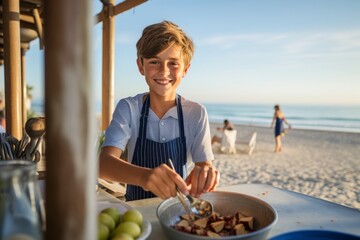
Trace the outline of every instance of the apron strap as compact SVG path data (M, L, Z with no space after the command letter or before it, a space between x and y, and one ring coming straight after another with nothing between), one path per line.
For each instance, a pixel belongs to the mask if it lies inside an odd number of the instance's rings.
M147 123L149 112L150 100L149 93L145 98L142 109L141 113L140 122L139 135L139 139L141 139L141 143L144 144L145 139L146 140Z
M182 140L182 142L186 147L186 140L184 130L184 125L183 112L181 104L181 97L179 94L176 100L177 100L178 122L180 131L180 136ZM185 154L186 156L186 152L185 150Z

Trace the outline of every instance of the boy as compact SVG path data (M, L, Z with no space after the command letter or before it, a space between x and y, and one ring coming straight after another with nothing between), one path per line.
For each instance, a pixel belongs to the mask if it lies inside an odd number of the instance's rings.
M189 69L194 50L193 41L176 25L168 20L146 27L137 43L137 65L140 73L144 76L150 91L120 100L114 112L112 120L105 134L105 139L99 156L100 164L99 168L101 177L108 180L127 183L127 188L125 197L127 201L148 198L157 196L163 199L176 196L176 185L185 195L189 194L198 197L205 192L212 191L218 183L219 179L218 171L213 167L211 161L214 157L212 152L210 130L206 109L200 104L187 100L176 94L176 90ZM119 157L127 147L129 161L124 160ZM192 160L195 164L193 170L188 174L187 164ZM167 165L170 158L173 162L176 172Z

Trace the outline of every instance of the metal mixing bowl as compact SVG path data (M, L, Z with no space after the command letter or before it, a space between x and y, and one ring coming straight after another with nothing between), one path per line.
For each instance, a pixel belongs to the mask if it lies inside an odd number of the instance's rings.
M214 210L221 215L233 215L238 211L246 215L254 217L254 227L255 231L244 235L222 237L219 239L233 240L238 239L255 240L266 239L271 229L277 221L277 214L275 209L265 202L257 198L247 195L238 193L217 191L204 194L201 195L201 198L211 201L214 206ZM157 209L157 216L168 239L175 240L208 240L213 238L203 236L199 236L179 231L172 227L180 220L180 215L186 214L185 210L177 198L171 198L162 202Z

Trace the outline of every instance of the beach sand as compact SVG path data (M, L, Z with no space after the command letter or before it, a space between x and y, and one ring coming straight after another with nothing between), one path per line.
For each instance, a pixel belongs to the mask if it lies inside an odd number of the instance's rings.
M257 143L254 151L252 155L247 155L245 145L241 144L236 144L237 154L220 153L219 149L219 145L214 145L213 149L215 157L214 164L220 171L220 186L249 183L257 183L268 184L280 188L291 190L350 207L355 208L360 210L360 133L352 133L296 129L288 130L286 136L282 138L283 148L282 153L274 153L275 144L274 135L274 129L262 127L236 125L238 142L244 140L249 140L252 132L257 131ZM216 127L221 127L221 124L210 124L212 136L216 133Z

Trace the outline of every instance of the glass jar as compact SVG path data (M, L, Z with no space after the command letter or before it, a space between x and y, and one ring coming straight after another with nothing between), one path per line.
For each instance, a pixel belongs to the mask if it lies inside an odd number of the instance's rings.
M45 223L45 218L44 206L37 182L36 171L36 163L31 161L19 160L4 160L0 162L0 239L7 240L42 240Z

